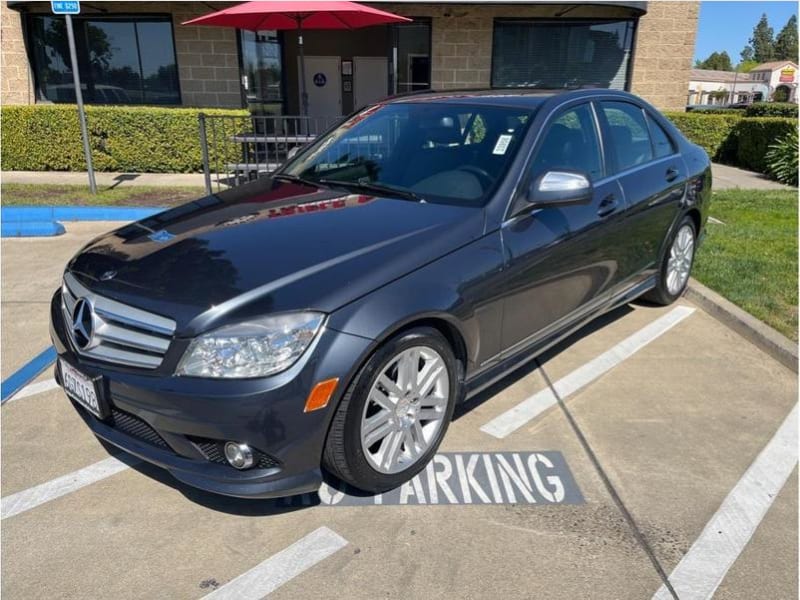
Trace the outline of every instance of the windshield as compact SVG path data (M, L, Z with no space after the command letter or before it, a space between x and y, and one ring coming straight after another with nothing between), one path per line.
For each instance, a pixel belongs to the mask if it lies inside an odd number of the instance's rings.
M474 206L483 206L502 179L522 140L531 116L530 109L476 105L408 102L374 106L354 116L331 132L288 165L281 173L324 185L362 188L365 192L382 193L417 200Z

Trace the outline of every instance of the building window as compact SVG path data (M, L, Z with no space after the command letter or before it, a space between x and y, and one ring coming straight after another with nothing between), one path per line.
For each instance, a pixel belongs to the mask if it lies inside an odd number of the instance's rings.
M629 82L629 65L636 20L596 21L568 21L496 19L494 30L491 83L493 87L567 88L588 87L627 89Z
M253 114L262 115L277 115L283 112L284 97L282 80L282 53L280 37L276 31L266 30L256 31L240 30L240 37L242 64L242 80L248 107Z
M403 93L430 89L431 81L431 61L430 57L431 39L431 21L427 18L414 18L413 22L400 24L393 27L393 46L397 51L396 93Z
M135 104L173 105L181 103L171 21L169 17L123 17L115 18L91 16L87 18L74 18L73 23L83 98L85 102L95 104ZM38 100L60 103L72 103L76 102L64 19L51 16L30 15L29 31Z

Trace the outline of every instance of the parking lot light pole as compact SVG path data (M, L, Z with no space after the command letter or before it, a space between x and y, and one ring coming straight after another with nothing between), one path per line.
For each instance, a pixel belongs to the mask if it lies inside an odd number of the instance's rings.
M76 100L82 136L83 145L88 174L90 190L92 194L96 194L97 190L89 141L85 112L82 95L74 35L71 16L67 13L65 16L71 65L75 90Z

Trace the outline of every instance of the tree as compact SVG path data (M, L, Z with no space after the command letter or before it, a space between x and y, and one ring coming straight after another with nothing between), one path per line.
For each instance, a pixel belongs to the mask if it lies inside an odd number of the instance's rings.
M752 47L748 43L741 52L740 55L742 63L746 63L749 62L754 61L754 52Z
M769 26L768 20L766 14L762 14L762 17L754 28L753 35L749 40L749 44L753 49L753 58L760 63L768 62L774 59L775 53L773 28Z
M796 62L798 59L798 30L797 17L793 14L775 39L774 50L775 59L780 60L790 60Z
M740 73L746 73L750 72L753 68L759 64L757 61L750 59L752 60L744 60L738 64L734 69Z
M723 52L713 52L708 58L703 61L696 61L695 68L702 69L732 71L733 69L732 63L730 57L724 50Z

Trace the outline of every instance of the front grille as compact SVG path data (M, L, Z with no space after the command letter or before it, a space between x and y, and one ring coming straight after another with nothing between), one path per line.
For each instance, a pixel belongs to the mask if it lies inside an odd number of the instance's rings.
M193 443L209 461L220 464L229 465L224 455L224 442L219 442L214 440L203 438L191 437L190 439ZM254 468L266 469L278 467L280 464L276 459L256 449L252 449L254 456Z
M148 369L154 369L161 365L176 327L175 321L95 294L82 285L72 274L66 273L62 290L62 310L65 321L65 329L70 332L74 346L79 354L100 361ZM91 304L93 315L93 335L87 348L83 349L78 347L71 327L75 305L79 299L85 299Z
M163 448L170 449L169 445L162 438L151 426L141 419L129 413L113 408L111 409L111 424L115 429L153 445Z

